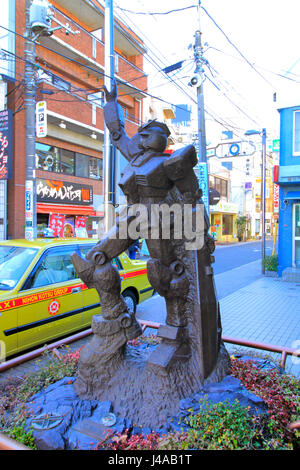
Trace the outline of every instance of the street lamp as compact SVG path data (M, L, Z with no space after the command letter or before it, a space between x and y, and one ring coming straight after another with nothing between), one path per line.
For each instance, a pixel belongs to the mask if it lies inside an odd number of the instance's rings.
M262 160L261 181L262 179L261 186L261 198L262 210L261 208L262 216L262 274L265 274L264 260L265 258L265 204L266 182L266 130L264 127L261 131L253 130L249 130L245 132L245 136L257 135L261 135L262 139Z

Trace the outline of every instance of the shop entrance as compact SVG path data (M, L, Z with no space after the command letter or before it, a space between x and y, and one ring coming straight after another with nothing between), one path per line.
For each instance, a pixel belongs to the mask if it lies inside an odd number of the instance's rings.
M294 204L293 207L293 265L298 268L300 268L300 204Z

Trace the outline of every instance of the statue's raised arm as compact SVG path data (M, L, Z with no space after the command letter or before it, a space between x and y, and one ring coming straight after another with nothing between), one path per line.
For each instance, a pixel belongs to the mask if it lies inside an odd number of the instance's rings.
M117 101L118 93L118 89L115 81L114 81L110 92L105 85L103 87L106 103L104 107L104 117L105 123L110 133L112 143L124 156L129 162L140 150L138 144L138 139L130 139L127 135L125 129L125 123L124 114L121 106Z

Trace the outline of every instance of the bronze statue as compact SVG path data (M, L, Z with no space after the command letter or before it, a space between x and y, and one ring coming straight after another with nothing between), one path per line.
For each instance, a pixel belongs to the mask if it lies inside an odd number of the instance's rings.
M148 277L152 286L166 301L166 323L158 331L161 343L148 359L146 368L149 374L167 377L177 383L181 398L190 390L194 391L212 374L222 377L221 368L228 370L228 361L220 367L221 327L218 303L216 298L211 264L215 241L208 235L209 221L201 197L201 192L194 169L197 159L195 148L190 145L174 152L171 156L165 152L170 132L166 124L152 120L141 126L131 139L126 135L121 109L117 102L117 89L115 84L110 93L105 87L106 104L104 108L104 116L113 144L129 162L122 175L119 184L127 198L129 208L137 203L146 208L146 226L151 227L157 223L159 236L152 238L149 230L145 238L150 256L147 266ZM79 275L88 287L96 287L101 300L102 314L93 318L92 325L94 336L89 345L85 347L81 354L77 384L78 393L94 396L124 363L124 348L127 341L141 335L141 330L133 312L129 312L120 292L120 279L117 268L111 263L114 258L127 249L135 240L128 235L120 237L122 214L108 234L87 254L86 259L73 255L73 263ZM174 235L174 227L171 222L170 239L163 239L161 217L153 219L151 209L155 204L159 209L163 203L169 206L177 202L183 208L186 203L193 208L202 205L204 217L204 244L199 250L186 251L183 238L179 241ZM135 218L126 212L127 222ZM185 369L190 377L184 379Z

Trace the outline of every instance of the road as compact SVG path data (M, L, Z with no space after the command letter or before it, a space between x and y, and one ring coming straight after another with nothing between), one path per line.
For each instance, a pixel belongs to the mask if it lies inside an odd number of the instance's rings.
M218 245L214 253L215 258L215 262L213 265L215 275L238 267L260 259L262 251L261 247L262 245L261 241L255 241L253 242L240 243L232 245ZM266 240L265 247L266 255L272 255L273 242L272 240Z
M259 279L262 275L261 268L261 241L250 241L252 242L239 243L232 245L218 245L214 253L215 261L213 264L214 277L218 301L223 298ZM165 322L166 311L164 299L158 295L155 295L138 306L137 311L137 318L141 320L149 320L157 322ZM265 250L267 255L272 254L273 240L266 240Z

